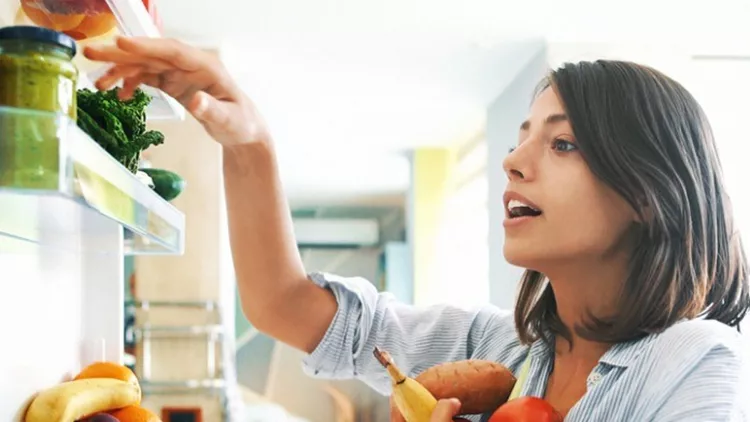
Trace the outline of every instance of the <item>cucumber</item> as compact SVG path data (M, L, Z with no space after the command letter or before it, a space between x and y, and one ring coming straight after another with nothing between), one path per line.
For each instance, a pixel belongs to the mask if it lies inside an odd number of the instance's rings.
M175 173L164 169L144 168L140 169L140 171L144 172L152 179L154 186L154 191L166 201L170 201L179 196L186 186L184 179Z

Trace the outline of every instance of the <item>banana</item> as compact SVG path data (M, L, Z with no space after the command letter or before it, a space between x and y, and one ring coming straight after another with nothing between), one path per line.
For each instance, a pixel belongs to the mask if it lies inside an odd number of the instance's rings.
M422 385L414 379L406 376L396 367L390 355L376 347L374 351L374 355L387 371L392 381L392 396L396 405L406 422L429 422L432 414L437 404L437 399Z
M105 378L93 378L69 381L61 383L39 393L32 401L26 413L24 422L73 422L96 413L120 408L140 403L141 393L139 386L121 380Z

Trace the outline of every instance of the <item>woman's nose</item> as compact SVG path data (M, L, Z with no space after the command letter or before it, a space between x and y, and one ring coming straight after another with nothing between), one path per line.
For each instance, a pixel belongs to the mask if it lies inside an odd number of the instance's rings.
M522 145L513 149L512 149L503 161L503 167L507 176L510 181L528 181L529 177L532 175L530 165L528 164L529 158L527 155L528 152L526 146Z

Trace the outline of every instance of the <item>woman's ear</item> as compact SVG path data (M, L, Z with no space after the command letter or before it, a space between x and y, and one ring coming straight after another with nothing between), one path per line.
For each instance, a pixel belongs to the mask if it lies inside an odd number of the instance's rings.
M644 223L652 221L654 217L653 208L645 203L639 207L639 211L635 212L635 223Z
M645 198L639 198L635 207L633 210L633 221L639 224L644 223L650 221L653 217L653 212L652 208L646 200Z

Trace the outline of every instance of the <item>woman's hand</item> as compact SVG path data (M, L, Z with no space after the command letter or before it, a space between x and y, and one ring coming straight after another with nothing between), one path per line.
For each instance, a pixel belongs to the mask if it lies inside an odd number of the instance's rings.
M241 91L218 58L214 55L172 39L158 38L120 38L112 45L89 46L84 49L84 55L91 60L114 64L112 68L95 83L99 90L110 89L122 80L121 98L125 99L130 97L136 88L143 84L158 88L176 99L200 122L214 139L225 146L229 146L270 140L265 124L251 101Z
M453 418L458 414L461 405L458 399L443 399L438 401L438 403L430 419L430 422L452 422L456 419Z
M458 414L461 404L457 399L443 399L438 401L438 403L431 417L430 422L453 422L464 421L464 419L458 418L453 418ZM392 399L391 401L391 422L405 422L404 418L396 407Z

